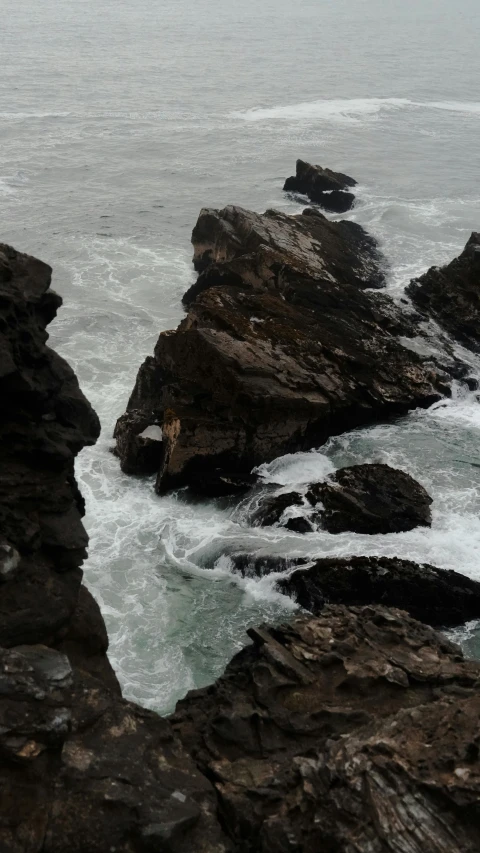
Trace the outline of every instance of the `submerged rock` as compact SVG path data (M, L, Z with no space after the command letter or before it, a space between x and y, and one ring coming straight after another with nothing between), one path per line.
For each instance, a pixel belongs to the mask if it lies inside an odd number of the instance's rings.
M261 215L230 206L221 211L203 210L193 233L195 267L207 278L204 289L198 286L187 316L176 331L161 333L152 357L140 369L127 411L140 426L155 412L163 435L163 453L156 484L157 492L188 485L201 492L212 471L243 477L257 465L283 454L321 445L330 436L371 421L407 412L411 408L430 405L448 390L440 374L397 341L400 321L385 309L386 296L380 300L360 290L379 275L368 236L352 223L333 223L310 211L295 217L271 211ZM125 471L130 463L122 448L129 445L128 419L122 420L123 439L116 445Z
M458 341L470 350L480 353L480 233L473 232L459 257L443 267L433 267L421 277L412 281L406 291L418 309L434 319Z
M349 605L381 604L406 610L411 616L433 626L445 627L457 626L474 619L480 619L480 583L454 571L436 568L430 565L420 565L410 561L397 558L375 557L351 557L344 559L329 558L316 560L313 566L299 568L278 583L278 588L295 599L302 608L318 615L328 602ZM269 571L279 571L273 559L269 566Z
M189 694L178 706L171 724L203 773L212 779L218 796L220 821L227 827L235 850L259 853L315 853L320 850L350 853L354 850L381 853L403 849L418 853L472 853L478 849L480 821L476 808L480 787L478 732L480 664L463 660L458 647L400 611L378 606L361 608L327 607L319 618L300 616L288 625L249 630L253 645L236 655L215 685Z
M382 534L407 531L418 526L430 526L432 499L423 487L408 474L385 464L361 464L340 469L326 481L312 486L307 493L307 499L314 505L321 501L322 508L319 515L322 527L332 533L339 533L349 531L366 534Z
M306 194L310 200L321 205L325 210L337 213L343 213L347 211L354 205L355 195L347 190L357 184L356 180L344 174L327 169L317 165L312 165L299 159L296 163L296 175L288 178L284 185L284 191Z

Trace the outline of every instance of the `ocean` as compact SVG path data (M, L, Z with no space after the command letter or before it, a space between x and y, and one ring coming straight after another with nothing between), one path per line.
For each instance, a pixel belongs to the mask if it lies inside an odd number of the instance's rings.
M103 425L98 446L81 452L76 471L87 502L86 524L91 540L85 578L100 604L109 630L111 657L127 697L166 713L187 690L211 682L245 641L249 624L288 618L294 604L274 591L274 577L246 581L233 574L230 556L236 552L283 557L362 554L396 555L449 568L480 579L480 471L468 463L480 461L480 407L478 394L455 387L452 398L389 424L379 424L336 437L315 452L290 455L261 468L265 483L291 489L354 462L380 461L399 466L417 478L433 496L433 527L384 536L297 534L276 528L256 529L248 524L248 502L188 501L184 492L158 498L151 479L125 477L110 450L115 419L123 412L140 363L152 350L160 331L175 327L182 317L181 296L194 279L190 235L201 207L234 203L259 211L272 207L295 213L303 208L282 193L284 178L294 172L297 157L349 173L359 181L356 207L347 215L375 235L388 261L388 291L399 300L409 279L456 256L480 221L480 99L480 8L475 0L248 0L238 4L209 0L80 0L2 1L2 72L0 76L0 162L1 240L50 263L65 304L51 327L51 344L72 364ZM480 655L480 628L475 623L456 633L469 653ZM457 348L480 379L480 359ZM429 328L431 348L438 345L434 324Z

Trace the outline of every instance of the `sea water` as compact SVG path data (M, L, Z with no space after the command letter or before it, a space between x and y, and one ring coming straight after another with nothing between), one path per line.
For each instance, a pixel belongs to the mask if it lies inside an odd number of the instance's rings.
M86 524L92 541L84 577L102 607L110 635L110 653L126 695L164 713L190 688L211 682L245 641L247 625L288 617L295 605L274 591L274 578L243 579L231 572L233 554L321 557L360 554L398 555L480 577L480 471L469 463L480 461L480 406L477 394L455 387L452 399L388 424L378 424L334 438L316 451L284 457L260 468L266 490L292 490L354 462L382 461L409 471L433 496L433 527L384 536L309 534L251 527L249 501L190 501L183 492L157 498L150 478L125 477L110 451L115 420L123 412L140 363L152 350L160 330L175 327L182 316L181 296L193 280L190 235L201 207L236 203L260 211L272 206L293 213L302 207L281 192L284 178L293 173L297 156L353 175L359 182L356 207L347 217L364 225L378 240L389 263L388 290L399 300L409 279L456 256L480 221L480 169L478 153L480 126L480 10L476 0L248 0L238 3L213 0L66 0L62 3L2 0L2 71L0 77L0 239L49 262L54 267L54 285L66 301L51 329L51 344L70 361L102 421L102 435L96 447L81 452L76 471L87 502ZM475 623L459 633L470 653L480 653L480 633ZM480 377L480 360L468 354L472 375ZM439 346L436 328L430 325L430 346Z

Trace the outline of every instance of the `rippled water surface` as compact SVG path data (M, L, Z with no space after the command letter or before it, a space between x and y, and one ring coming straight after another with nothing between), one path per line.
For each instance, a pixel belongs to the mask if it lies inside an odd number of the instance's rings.
M413 473L435 498L433 528L380 537L317 533L305 535L249 527L247 506L216 502L189 503L183 494L156 498L149 480L124 477L110 452L113 424L125 405L141 360L151 352L159 331L176 325L182 314L180 296L192 281L190 234L201 206L237 203L260 211L271 206L293 211L300 209L282 194L282 183L300 157L349 172L359 180L358 204L350 216L368 228L379 240L390 262L389 289L399 298L411 276L453 257L480 223L480 168L477 149L480 127L480 9L474 0L244 0L241 4L207 0L87 0L2 2L2 70L0 76L0 193L2 216L0 238L51 263L65 306L51 328L53 345L72 363L103 424L99 445L82 453L77 468L87 501L91 551L85 577L102 606L111 638L111 655L128 696L165 711L189 688L210 682L244 641L247 624L288 615L292 602L272 592L272 579L242 581L232 574L229 554L240 551L281 556L366 553L408 556L479 577L480 515L479 471L467 463L479 460L480 408L476 395L458 392L452 400L388 425L378 425L336 438L318 451L278 460L263 470L266 482L292 488L354 461L387 461ZM468 649L480 650L477 626L469 626ZM480 376L480 362L471 357L473 373Z

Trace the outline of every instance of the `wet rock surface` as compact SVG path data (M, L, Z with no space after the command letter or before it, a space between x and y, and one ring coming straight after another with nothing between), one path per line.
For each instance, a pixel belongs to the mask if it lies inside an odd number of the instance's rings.
M307 493L307 498L314 506L320 501L322 508L319 514L322 527L332 533L339 533L349 531L366 534L382 534L407 531L418 526L430 526L432 499L421 485L405 472L384 464L361 464L340 469L325 482L313 485Z
M314 529L324 529L332 533L350 531L367 534L381 534L406 531L419 526L430 526L432 500L424 488L408 474L385 464L369 463L340 469L326 481L310 484L304 496L298 492L284 492L263 498L252 517L252 524L261 526L280 525L298 532L308 532Z
M197 850L220 853L230 848L216 818L216 797L212 787L174 738L170 726L158 716L125 701L107 657L108 637L97 602L82 584L82 566L88 540L81 521L85 506L73 474L74 457L85 445L94 443L99 433L98 419L83 395L71 367L46 346L46 325L53 317L62 300L49 289L51 272L48 266L7 246L0 246L0 383L2 394L0 458L0 787L0 850L4 853L102 853L115 849L119 853Z
M284 186L284 191L306 195L310 200L322 206L325 210L336 213L343 213L347 211L354 205L355 195L347 190L357 185L356 180L344 174L316 165L312 165L299 159L296 163L296 174L286 179Z
M428 317L434 319L461 344L475 352L480 352L480 233L474 232L459 257L443 267L433 267L422 276L412 281L406 291L418 309Z
M413 617L435 627L451 627L461 625L468 621L480 618L480 583L457 572L419 564L398 558L376 557L350 557L345 559L329 558L317 560L308 567L300 567L278 583L278 588L293 598L303 608L315 614L319 614L328 603L340 603L350 605L380 604L403 609ZM278 571L273 560L268 566L269 571Z
M120 421L123 438L116 445L124 470L131 468L131 457L122 449L129 444L129 418L133 422L132 436L155 411L163 436L163 453L155 487L159 493L185 485L201 491L212 470L230 477L248 475L254 466L280 455L321 445L328 437L367 422L401 414L416 406L428 406L448 390L444 375L398 342L398 333L412 334L411 322L402 319L385 295L361 292L379 278L379 266L370 237L352 222L333 223L311 210L295 218L271 210L262 216L233 206L220 211L203 209L193 233L195 267L202 271L194 293L187 295L188 314L176 331L161 333L152 357L140 369L126 415Z
M480 779L480 765L478 757L479 664L463 660L457 646L401 612L378 606L360 608L328 607L319 618L300 616L289 625L250 630L253 644L234 658L216 685L190 694L178 706L171 723L201 770L213 780L219 799L219 818L231 834L236 850L264 853L315 853L320 849L334 853L350 853L354 850L393 853L403 849L418 853L474 853L480 840L480 822L476 808Z
M357 850L399 853L398 839L412 853L463 853L478 850L480 777L478 732L480 664L464 660L458 647L402 612L382 607L325 607L319 616L298 616L290 625L249 629L252 644L237 655L214 686L190 693L168 720L124 700L106 654L108 641L99 607L81 580L87 540L81 519L85 506L74 477L74 456L98 436L99 424L68 365L46 346L46 327L61 302L50 290L50 268L5 246L0 265L0 381L3 393L0 494L0 848L3 853L218 853L313 853L320 848L347 853ZM152 361L134 393L154 391L160 372ZM156 400L149 396L148 425L158 426Z

